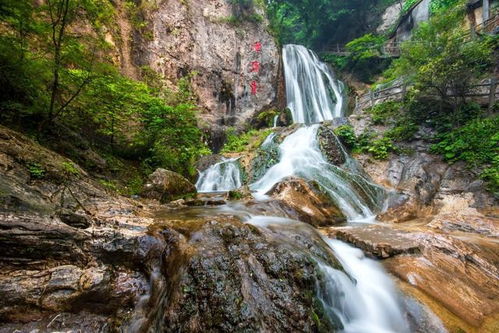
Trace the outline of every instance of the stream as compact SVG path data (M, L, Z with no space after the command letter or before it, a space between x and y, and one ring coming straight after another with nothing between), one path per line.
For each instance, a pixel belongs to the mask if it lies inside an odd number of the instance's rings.
M375 215L382 210L386 196L384 190L364 176L356 162L342 149L346 161L342 168L329 163L319 148L318 135L319 123L344 116L343 84L335 79L331 70L310 50L298 45L285 45L283 51L287 101L294 123L300 124L297 130L287 136L279 145L279 161L267 170L261 178L249 185L253 196L258 201L269 204L271 200L266 194L273 186L287 177L292 176L315 182L338 206L347 218L348 223L375 223ZM294 229L293 234L299 234L302 228L313 229L310 233L322 238L325 244L343 267L342 271L316 257L320 272L324 277L317 285L317 295L332 322L339 322L343 332L360 333L396 332L400 333L413 331L408 319L408 310L404 305L403 297L398 291L394 283L378 262L365 257L362 251L339 241L326 238L309 226L282 216L269 216L257 215L242 204L234 204L216 209L240 216L245 222L266 230L271 233L287 233L282 230ZM241 183L239 169L233 166L233 160L225 160L214 165L202 173L196 186L200 192L237 190ZM262 145L267 145L276 136L272 132ZM433 328L436 332L442 329Z

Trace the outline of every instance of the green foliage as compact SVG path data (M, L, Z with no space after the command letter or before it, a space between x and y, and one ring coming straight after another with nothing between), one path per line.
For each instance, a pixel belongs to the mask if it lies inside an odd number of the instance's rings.
M241 200L244 196L244 194L242 192L235 190L231 191L230 190L228 194L229 198L229 199L236 200Z
M36 162L31 162L27 164L28 172L29 172L31 177L37 179L41 179L45 177L46 171L41 164L40 164Z
M63 162L61 166L63 171L66 175L72 175L74 176L79 175L80 172L72 162Z
M460 2L460 0L432 0L430 3L430 10L431 14L438 14L447 10L454 6Z
M257 115L256 119L259 123L263 123L264 125L268 127L272 127L274 122L275 117L279 115L281 111L274 109L269 109L271 110L264 111Z
M226 142L224 146L221 151L222 153L241 152L249 150L255 149L261 145L265 139L272 131L271 129L266 129L258 130L252 129L247 132L239 134L236 132L234 128L229 128L226 133Z
M357 78L364 82L369 83L373 81L374 77L382 73L388 66L391 62L390 58L384 56L383 51L383 46L386 40L385 37L371 34L367 34L353 40L346 44L346 51L350 53L345 56L323 53L321 58L325 61L328 62L340 70L347 71L353 74Z
M78 95L91 77L86 77L81 80L76 80L72 72L76 70L84 70L88 72L98 72L102 68L95 60L95 50L106 50L107 45L104 39L104 25L112 20L114 10L110 3L104 0L71 0L67 1L59 0L44 2L36 7L31 5L32 1L23 1L3 0L0 6L0 16L3 22L7 22L0 33L0 74L3 90L0 94L1 100L0 108L6 111L3 115L2 119L21 121L23 117L31 117L35 115L39 118L52 121L66 112L67 108ZM77 20L90 25L95 33L82 36L69 27Z
M498 37L485 37L470 40L465 37L465 32L462 27L462 21L464 17L464 6L458 6L443 14L434 16L429 22L421 24L419 28L415 31L411 40L401 45L401 55L384 74L388 79L403 78L414 85L411 92L413 103L418 104L425 100L434 100L427 103L439 109L440 113L454 112L465 100L465 96L470 90L472 85L490 69L493 63L493 50L498 46Z
M393 127L385 133L385 137L389 138L396 142L402 141L406 141L412 139L414 135L418 130L419 126L413 122L407 119L402 120L404 121L400 121Z
M403 5L402 10L405 12L412 8L414 5L421 1L422 0L406 0Z
M377 36L370 33L353 40L346 44L346 50L352 53L351 58L354 60L363 60L381 56L382 54L382 47L385 42L385 38L382 36Z
M381 13L393 0L373 0L369 1L361 0L318 0L314 1L306 0L269 0L267 4L267 12L270 22L272 31L281 44L296 43L315 48L334 43L345 43L367 32L367 26L360 23L365 22L375 14Z
M382 138L375 140L367 147L367 151L371 153L375 159L377 159L382 160L387 158L389 154L389 152L393 152L396 151L396 147L394 146L393 142L390 138L386 137L382 137Z
M495 192L499 191L499 117L495 116L490 118L472 120L465 125L450 132L440 134L437 138L439 142L430 147L432 152L443 155L446 160L452 162L460 160L464 161L471 167L478 167L483 169L481 176L488 182L491 189Z
M327 53L322 53L320 56L322 61L330 64L339 70L343 70L348 66L349 62L349 57L346 56Z
M474 120L463 126L450 132L440 134L437 138L439 142L432 146L432 151L443 155L446 160L453 162L459 160L465 161L475 167L492 162L499 152L499 117L496 116L492 118Z
M383 136L379 137L375 134L371 132L365 132L357 137L351 125L342 125L334 130L335 135L337 136L344 145L355 153L368 152L376 159L386 159L389 155L390 152L398 152L399 150L393 142L394 138L387 136Z
M346 147L350 149L354 149L357 145L357 138L354 131L353 127L349 125L342 125L333 130L335 134Z
M164 167L188 176L194 176L194 160L208 151L202 140L196 121L196 98L190 88L190 82L195 73L191 73L177 81L178 89L171 91L163 88L163 78L147 69L143 69L146 84L122 77L106 56L107 46L103 35L108 32L114 18L114 8L108 0L54 0L35 7L31 6L31 1L2 0L0 4L0 17L4 23L0 35L0 121L8 125L36 132L39 137L46 134L41 129L48 128L52 134L61 126L84 135L99 151L131 159L140 159L146 171L156 167ZM154 9L151 1L136 2L128 1L127 6L135 18L140 19L143 11ZM93 32L81 34L81 29L73 29L73 24L88 25L93 28ZM50 18L50 11L58 17Z

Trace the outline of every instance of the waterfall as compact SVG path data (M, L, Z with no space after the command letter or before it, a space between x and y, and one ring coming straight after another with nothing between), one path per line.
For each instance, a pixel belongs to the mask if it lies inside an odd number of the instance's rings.
M327 162L320 149L317 137L318 125L309 125L313 122L331 120L342 115L344 101L341 91L341 84L333 78L333 74L325 64L320 62L314 53L302 46L296 45L286 45L283 52L288 106L292 112L294 122L307 124L285 138L280 147L280 161L269 169L265 175L250 186L256 198L265 199L265 194L277 183L287 177L294 176L315 181L323 188L336 203L350 221L373 221L375 214L372 209L381 207L384 200L384 191L378 186L371 183L359 174L357 169L353 167L346 170ZM347 159L347 166L354 164L344 151Z
M350 221L368 221L373 219L375 215L369 207L378 204L380 205L383 198L384 191L375 184L371 184L359 175L353 172L349 172L328 163L319 148L317 136L318 124L299 128L296 132L287 137L280 145L280 161L269 169L264 176L249 186L254 191L254 196L259 199L264 199L267 192L278 182L289 176L295 176L309 180L313 180L321 186L337 204Z
M231 159L225 159L211 166L200 174L199 178L195 185L199 193L208 192L227 192L238 188L242 186L241 177L241 172L236 158Z
M320 122L342 116L343 107L342 86L340 82L336 80L327 65L319 61L317 55L312 51L300 45L294 45L290 44L283 47L283 57L288 108L290 109L294 123L303 123L307 124Z
M326 311L330 317L339 319L343 326L342 332L349 333L395 332L399 333L410 332L409 326L402 310L402 303L398 296L394 283L384 271L379 263L365 257L361 250L336 240L324 239L331 248L342 265L345 272L337 270L327 265L320 264L321 271L325 273L325 280L318 286L319 296Z

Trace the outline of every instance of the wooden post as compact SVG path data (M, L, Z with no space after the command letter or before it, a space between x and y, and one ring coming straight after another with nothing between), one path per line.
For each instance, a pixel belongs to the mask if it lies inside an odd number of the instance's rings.
M491 78L489 89L489 102L488 109L489 113L492 113L494 108L495 100L495 94L497 85L497 81L496 77L492 77L494 78Z
M407 89L406 83L402 83L402 100L405 98Z
M373 90L370 89L369 92L371 104L371 107L375 106L374 105L374 94Z

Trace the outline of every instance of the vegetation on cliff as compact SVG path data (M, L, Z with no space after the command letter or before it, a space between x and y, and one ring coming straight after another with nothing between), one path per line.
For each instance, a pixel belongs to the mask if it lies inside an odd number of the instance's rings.
M106 34L112 33L112 27L116 19L116 11L110 2L102 0L54 0L38 4L28 1L3 0L0 4L0 16L2 23L0 31L0 83L2 87L0 94L0 119L2 123L29 133L42 142L52 142L63 133L76 133L80 140L88 143L101 154L117 159L139 161L140 169L146 173L157 167L165 167L191 177L196 173L193 164L198 156L208 151L202 141L202 134L196 123L196 101L190 90L188 77L180 80L177 88L170 90L162 88L158 82L162 78L143 69L145 82L135 81L120 74L109 53L113 46L106 40Z

